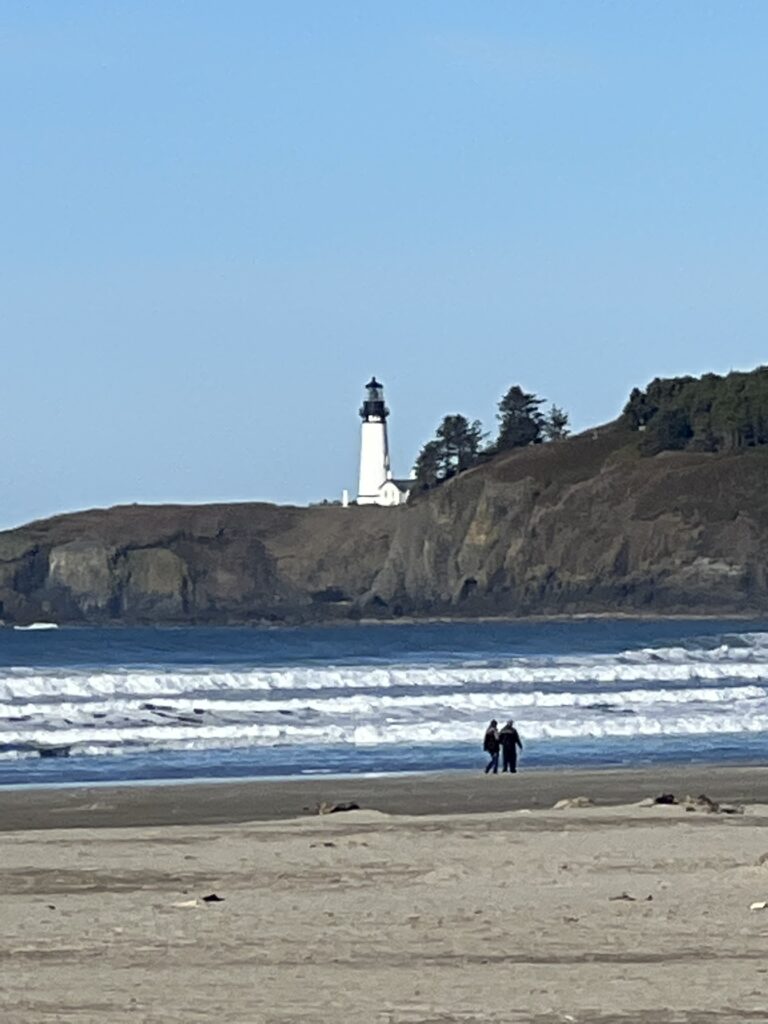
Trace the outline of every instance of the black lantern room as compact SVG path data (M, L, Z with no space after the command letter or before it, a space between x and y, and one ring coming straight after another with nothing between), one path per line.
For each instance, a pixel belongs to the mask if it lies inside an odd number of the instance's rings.
M383 391L383 385L373 376L366 386L366 397L360 410L360 415L363 420L384 421L389 414L389 409L385 406Z

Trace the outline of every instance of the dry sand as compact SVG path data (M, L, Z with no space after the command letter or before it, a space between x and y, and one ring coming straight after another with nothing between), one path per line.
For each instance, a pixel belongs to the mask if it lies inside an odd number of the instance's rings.
M270 802L291 809L295 794L289 784L256 785L226 786L0 793L0 821L20 813L19 798L29 802L29 823L68 826L9 830L0 835L0 1023L5 1024L143 1024L169 1022L432 1024L455 1022L628 1022L704 1024L768 1020L768 910L750 911L751 902L768 899L768 802L749 804L742 816L688 813L679 807L600 806L562 811L483 808L476 813L422 813L445 800L451 784L462 811L471 792L508 806L518 800L591 794L609 803L610 796L704 789L719 800L763 791L768 770L695 770L696 787L681 769L668 772L533 774L512 780L446 776L413 780L359 780L343 785L325 781L323 798L358 799L367 809L330 816L223 824L203 823L217 799L231 811L245 801L258 813ZM120 809L134 822L171 810L174 794L186 817L201 808L197 824L74 827L90 814L110 820ZM369 807L398 797L409 814L387 814ZM205 904L199 898L214 891L224 902ZM319 795L304 784L305 804Z

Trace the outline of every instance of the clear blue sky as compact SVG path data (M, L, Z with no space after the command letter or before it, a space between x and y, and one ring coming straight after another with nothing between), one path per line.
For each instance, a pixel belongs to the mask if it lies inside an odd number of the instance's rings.
M395 473L404 474L444 413L462 412L492 425L496 401L515 382L567 408L577 429L615 417L631 387L656 376L751 367L767 360L768 268L768 3L733 0L506 2L166 0L3 0L0 27L0 397L2 413L0 527L65 510L116 503L258 499L302 503L355 487L361 387L373 372L386 382Z

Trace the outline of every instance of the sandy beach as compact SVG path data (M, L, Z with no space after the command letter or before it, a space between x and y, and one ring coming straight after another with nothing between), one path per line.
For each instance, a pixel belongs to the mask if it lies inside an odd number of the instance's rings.
M215 1021L241 1024L368 1021L385 1024L511 1021L688 1024L768 1019L768 910L750 910L750 904L768 899L768 768L669 768L635 771L536 773L487 779L469 775L181 786L5 791L0 794L0 881L3 909L0 927L0 1019L6 1024L104 1024ZM640 799L665 791L744 803L744 814L688 812L681 806L637 806ZM362 810L330 815L314 814L318 802L356 800ZM554 811L556 799L589 796L596 805ZM215 892L222 902L202 902Z

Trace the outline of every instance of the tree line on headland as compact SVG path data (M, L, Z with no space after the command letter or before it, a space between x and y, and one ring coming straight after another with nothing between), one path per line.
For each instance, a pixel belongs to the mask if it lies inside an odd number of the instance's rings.
M414 471L419 484L424 490L433 487L505 450L564 439L568 434L568 415L554 403L547 414L542 413L540 407L546 401L534 394L525 392L519 385L512 385L499 402L497 418L499 422L498 432L494 441L488 442L489 433L485 432L479 420L470 421L461 414L446 415L436 430L435 437L424 445L415 462Z
M664 451L686 450L704 452L734 451L768 444L768 365L748 372L734 371L724 376L709 373L699 377L656 378L644 389L634 388L618 422L640 434L639 449L641 455L652 456ZM421 489L429 489L504 451L565 439L569 432L568 414L554 404L545 415L540 408L546 401L514 384L504 395L498 405L498 432L495 440L488 442L489 435L478 420L471 421L459 414L445 416L432 439L423 446L413 467Z
M763 366L749 372L734 371L723 377L709 372L698 379L690 376L668 379L654 379L645 390L634 388L623 411L624 422L643 433L639 448L644 455L652 455L668 450L689 450L705 452L731 451L768 444L768 367Z

